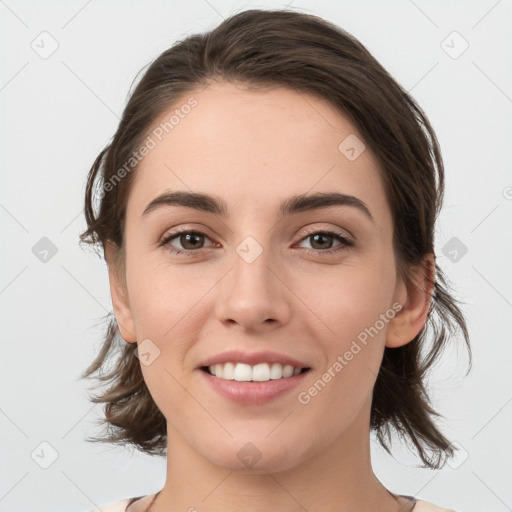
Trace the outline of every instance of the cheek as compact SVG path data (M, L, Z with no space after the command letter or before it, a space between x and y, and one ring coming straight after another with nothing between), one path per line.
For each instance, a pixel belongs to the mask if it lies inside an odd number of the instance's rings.
M348 343L373 325L390 306L394 288L395 278L393 258L381 251L379 255L349 258L337 265L301 265L284 272L283 281L292 283L288 304L292 316L299 314L298 322L305 321L314 339L322 340L323 348L330 348L329 352L343 350ZM215 294L215 286L224 274L212 266L162 263L161 258L153 263L134 251L127 267L127 276L130 295L130 302L138 340L149 338L160 344L165 340L176 348L172 340L179 339L181 344L186 344L186 339L193 340L194 326L199 326Z
M363 341L370 328L373 335L367 339L380 340L385 336L387 323L380 320L391 308L395 284L395 274L393 260L381 254L379 258L366 258L351 264L335 266L325 269L303 273L294 291L300 297L304 297L309 310L308 315L314 321L316 339L322 340L331 358L349 349L352 340L359 339ZM377 323L378 335L372 328Z
M208 276L194 271L193 266L181 265L168 265L158 262L154 264L142 258L138 259L134 257L131 265L127 269L127 275L130 297L130 303L138 338L145 337L161 340L172 338L174 334L186 325L190 325L190 319L195 307L201 307L199 302L211 286Z
M305 406L304 412L312 419L329 412L331 428L337 431L346 427L351 420L365 404L371 402L371 397L383 355L387 327L395 312L391 307L394 288L394 268L385 263L384 259L379 263L347 267L332 273L331 279L317 272L315 282L317 286L316 292L309 294L308 306L317 314L321 321L307 322L310 329L309 336L319 344L326 357L311 379L299 391L298 401ZM306 279L300 282L305 286L310 282Z
M158 265L142 267L142 260L138 265L134 258L131 272L133 293L130 291L131 307L138 341L149 339L157 356L150 365L140 365L144 379L153 399L160 410L166 412L175 410L186 411L190 398L183 389L184 376L192 369L191 360L187 355L199 336L202 320L199 316L201 309L201 299L212 285L188 275L184 265L174 267ZM167 420L172 422L173 418L166 414ZM182 412L185 419L188 413Z

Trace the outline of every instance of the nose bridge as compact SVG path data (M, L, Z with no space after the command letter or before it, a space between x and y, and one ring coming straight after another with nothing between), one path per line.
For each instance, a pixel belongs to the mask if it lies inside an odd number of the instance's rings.
M287 319L288 309L286 298L286 287L276 275L279 265L275 262L274 253L269 244L270 237L265 237L265 243L261 243L252 236L247 236L235 248L231 265L232 269L224 283L217 304L219 318L224 321L229 320L254 328L270 319L283 323Z

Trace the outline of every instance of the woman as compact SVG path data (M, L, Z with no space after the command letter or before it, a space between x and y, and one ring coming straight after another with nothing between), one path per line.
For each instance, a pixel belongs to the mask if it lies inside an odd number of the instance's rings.
M133 445L147 454L168 455L166 485L156 494L125 499L100 509L104 511L342 511L418 512L447 510L413 496L393 494L373 474L370 457L370 430L374 430L387 451L392 430L413 443L425 467L438 468L455 453L451 444L436 427L423 379L454 331L460 330L470 352L466 323L435 260L433 228L442 203L444 180L443 164L435 134L420 108L354 37L320 18L290 11L248 10L232 16L211 32L188 37L160 55L146 71L130 97L114 139L98 156L89 174L86 196L87 229L82 235L82 241L101 245L108 265L114 313L102 351L83 376L96 374L111 386L92 401L105 404L107 434L94 440ZM116 367L109 363L119 350Z

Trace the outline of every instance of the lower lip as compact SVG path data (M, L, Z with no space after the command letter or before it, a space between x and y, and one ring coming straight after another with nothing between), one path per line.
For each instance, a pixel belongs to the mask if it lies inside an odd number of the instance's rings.
M200 369L200 373L203 374L210 386L222 395L239 404L256 405L265 403L282 395L298 386L310 372L311 369L292 377L271 380L262 382L226 380L214 376L205 371Z

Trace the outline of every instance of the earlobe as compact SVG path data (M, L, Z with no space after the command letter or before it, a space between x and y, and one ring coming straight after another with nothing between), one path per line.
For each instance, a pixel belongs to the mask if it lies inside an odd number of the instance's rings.
M432 298L435 276L435 254L429 253L424 259L422 264L414 268L411 278L412 282L407 285L400 283L401 291L401 297L406 299L399 302L404 306L390 322L386 337L386 346L392 348L403 346L413 340L422 329L426 321Z
M105 256L107 261L109 276L110 289L113 307L118 327L119 332L124 340L129 343L136 343L136 336L133 318L127 296L126 286L121 274L124 270L119 262L119 249L109 242L106 247Z

